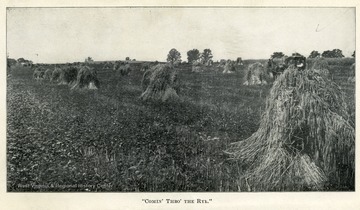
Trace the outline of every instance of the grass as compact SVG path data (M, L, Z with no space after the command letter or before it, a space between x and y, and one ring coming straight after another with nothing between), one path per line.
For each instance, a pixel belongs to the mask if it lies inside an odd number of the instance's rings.
M192 74L190 65L181 65L178 70L181 83L181 103L142 102L139 98L142 92L141 83L142 73L140 64L133 64L134 69L129 76L115 77L113 70L102 70L101 66L97 67L101 87L97 90L71 90L67 87L48 82L32 80L32 70L19 67L12 69L12 75L7 82L7 191L95 191L132 192L136 191L153 192L165 192L247 191L248 188L237 181L242 172L237 162L229 160L223 152L231 142L247 138L258 129L260 117L265 107L265 100L272 85L260 86L243 86L244 68L240 68L235 74L222 74L220 70L213 66L211 70ZM350 107L349 111L355 120L354 85L346 83L348 68L340 65L332 65L330 71L335 81L343 87ZM95 187L82 187L91 184Z

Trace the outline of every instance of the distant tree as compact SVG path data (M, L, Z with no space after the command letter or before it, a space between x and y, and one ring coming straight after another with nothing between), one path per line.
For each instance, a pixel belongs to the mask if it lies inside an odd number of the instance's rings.
M136 59L132 59L132 61L136 61Z
M85 59L85 63L92 63L93 61L94 60L90 57L88 57Z
M17 61L18 63L22 63L27 62L27 60L23 58L18 58Z
M332 51L328 50L324 51L321 55L322 57L327 58L332 58L333 56L333 55Z
M356 55L355 54L355 50L352 55L352 57L356 58L355 57Z
M280 52L274 52L271 56L272 60L274 58L281 58L286 55L283 54L285 53Z
M188 58L187 56L188 63L193 63L195 61L199 60L200 56L200 53L198 49L192 49L194 50L189 50L187 53Z
M203 53L201 53L201 61L204 65L205 64L210 60L214 57L213 56L212 53L210 49L204 49Z
M16 60L11 58L7 58L7 66L9 67L14 65L18 62Z
M321 56L319 52L314 50L314 51L311 52L309 56L309 58L316 58Z
M181 56L180 52L179 52L174 48L170 50L167 56L167 61L171 63L175 63L173 62L177 61L181 62Z
M338 49L333 49L333 51L331 52L333 52L335 57L337 58L341 58L345 56L343 55L342 50Z
M33 63L32 61L24 59L25 58L20 58L16 60L18 61L17 62L23 65L24 66L26 66L31 67Z
M130 58L128 57L127 56L125 60L127 61L130 61Z
M300 54L301 53L296 52L291 54L293 55L291 56L304 56Z
M243 61L241 57L238 57L236 60L236 64L239 65L243 65Z
M333 49L332 51L328 50L327 50L322 53L322 57L327 58L341 58L345 56L343 55L341 50L339 49Z

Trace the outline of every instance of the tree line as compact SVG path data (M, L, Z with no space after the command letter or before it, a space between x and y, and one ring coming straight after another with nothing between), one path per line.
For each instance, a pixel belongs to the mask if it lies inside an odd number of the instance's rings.
M187 52L187 62L189 63L198 62L205 63L212 59L213 58L212 51L209 49L204 49L202 53L197 49L192 49ZM345 57L340 49L335 49L331 50L327 50L320 54L317 50L313 50L308 57L309 58L316 58L320 57L327 58L341 58ZM177 50L174 48L169 51L169 52L167 56L167 61L172 63L177 62L181 62L181 53ZM271 56L271 58L280 58L286 55L282 52L274 52ZM293 53L292 56L303 56L299 53ZM355 57L355 50L352 55L352 57Z
M192 49L187 52L187 62L190 63L196 62L200 62L204 64L208 62L210 60L212 60L213 56L212 51L209 49L204 49L202 53L197 49ZM320 57L329 58L343 58L342 50L338 49L334 49L332 50L328 50L324 51L321 55L318 51L314 50L313 50L308 57L309 58L316 58ZM167 62L175 63L176 62L181 62L181 53L177 50L174 48L169 51L169 52L167 56ZM23 58L20 58L16 60L14 59L8 58L7 61L8 65L12 65L16 63L27 63L32 64L32 61L27 60ZM271 56L271 58L281 58L286 55L282 52L274 52ZM90 57L89 57L85 59L85 62L90 62L94 60ZM293 53L292 56L302 56L301 54L297 53ZM131 59L128 57L125 58L128 62ZM352 55L352 57L355 57L355 50Z
M16 60L16 59L11 58L7 58L7 64L8 66L15 65L17 63L24 64L24 63L28 64L32 64L34 63L30 60L27 60L23 58L20 58Z
M309 58L315 58L319 57L330 58L340 58L344 57L344 56L341 50L339 49L334 49L332 50L328 50L324 51L321 55L318 51L315 51L315 50L310 53ZM355 57L355 50L354 53L353 52L352 57Z
M331 50L327 50L320 54L318 51L314 50L312 51L308 57L309 58L317 58L321 57L326 58L341 58L345 57L342 52L342 50L338 49L335 49ZM283 54L285 53L279 52L274 52L271 56L271 58L280 58L286 55ZM293 56L302 56L301 54L297 53L293 53L292 57ZM352 57L355 57L355 50L352 55Z
M198 49L192 49L187 52L187 62L190 63L197 62L206 63L213 58L212 51L209 49L204 49L202 53L200 53ZM181 55L179 51L174 48L170 50L167 56L167 61L172 63L177 62L181 62Z

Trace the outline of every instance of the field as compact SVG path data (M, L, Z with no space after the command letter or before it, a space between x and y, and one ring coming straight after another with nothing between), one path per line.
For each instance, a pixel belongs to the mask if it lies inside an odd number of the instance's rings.
M34 191L59 191L156 192L203 192L248 191L249 187L237 181L242 171L240 164L230 158L223 152L231 142L245 139L257 130L271 84L260 86L243 86L244 68L239 68L235 74L222 74L220 69L213 67L204 73L193 73L189 65L181 65L178 69L181 86L180 103L169 103L143 102L138 98L142 94L140 64L133 63L134 70L127 76L114 76L113 70L102 70L99 66L98 73L101 84L99 90L72 90L68 87L45 81L36 81L32 79L32 70L23 67L14 68L7 81L7 190L15 192ZM331 77L343 90L346 96L352 118L355 123L355 84L347 81L353 59L329 60ZM349 190L354 186L332 186L329 190ZM246 66L256 61L245 61Z

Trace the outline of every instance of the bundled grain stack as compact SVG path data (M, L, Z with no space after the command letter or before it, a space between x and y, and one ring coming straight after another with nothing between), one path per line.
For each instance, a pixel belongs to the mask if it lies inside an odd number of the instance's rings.
M154 67L152 68L147 69L143 75L141 83L142 89L144 91L146 90L150 83L150 79L152 74L155 69Z
M57 84L62 85L68 85L72 86L75 82L77 79L78 72L78 68L74 67L64 67L64 68L60 73L59 80L58 78L59 83Z
M177 74L175 70L168 65L159 64L154 66L151 73L147 73L151 76L147 75L146 77L151 77L145 90L140 97L143 101L152 100L160 100L164 102L167 101L175 101L179 99L178 93L179 91L179 84L177 78Z
M287 68L288 67L291 65L293 65L299 70L305 70L307 63L306 59L304 56L300 55L297 55L296 53L291 56L286 58L285 63ZM321 59L319 59L323 61L325 60ZM316 59L314 60L319 60L317 59Z
M131 66L129 66L131 65L127 63L127 64L121 66L120 69L120 73L122 76L129 75L129 74L132 70Z
M44 75L44 79L47 80L51 80L53 71L54 70L48 69L46 71L45 69Z
M203 71L202 64L200 62L196 61L194 61L192 65L192 72L202 72Z
M121 61L115 61L114 66L113 64L113 69L115 72L119 70L120 66L124 65L125 63Z
M322 76L327 77L329 76L329 67L328 63L325 59L321 58L318 58L314 60L311 68L315 72L322 75Z
M210 67L208 66L213 66L213 61L212 60L209 60L206 62L206 66Z
M41 80L44 79L44 70L42 68L38 67L36 68L35 69L33 73L33 79L37 80Z
M349 82L353 82L354 84L355 80L355 63L353 63L350 68L350 75L348 79Z
M268 83L267 80L269 80L270 77L267 72L265 68L261 63L258 62L250 65L249 64L248 71L246 72L244 85L263 85Z
M224 68L223 72L221 72L225 74L230 73L235 73L236 70L234 62L230 60L228 60L225 65Z
M87 66L82 66L77 75L77 79L75 83L73 85L71 89L98 89L100 85L100 83L97 77L97 73L95 69Z
M111 63L109 62L104 62L102 63L103 67L102 69L104 70L108 70L111 69Z
M53 70L52 75L50 81L56 81L54 82L59 81L60 75L62 71L60 68L55 67L54 72Z
M140 71L143 72L145 72L150 69L150 64L148 63L143 63Z
M242 58L240 57L239 56L236 60L236 65L240 66L244 65L243 62Z
M266 110L262 117L258 131L247 139L231 144L226 152L233 158L242 163L245 170L240 182L248 186L251 191L288 191L311 190L333 189L354 188L354 154L355 134L354 125L350 121L344 96L340 88L332 81L311 69L300 71L291 66L275 81L266 103Z
M129 75L129 74L131 71L132 70L129 63L125 63L121 62L122 63L118 63L114 65L114 70L117 72L115 73L122 75L120 76L124 76Z
M122 63L121 61L115 61L115 62L113 66L113 70L116 71Z
M226 60L225 59L221 59L217 67L223 68L226 64Z
M275 78L276 79L284 70L288 68L288 66L287 62L288 58L287 56L284 56L280 58L271 58L268 60L267 67L266 67L269 74L271 78Z

